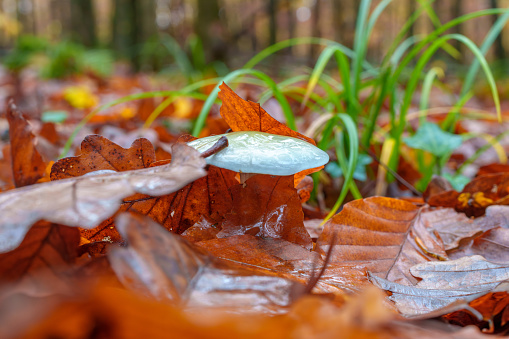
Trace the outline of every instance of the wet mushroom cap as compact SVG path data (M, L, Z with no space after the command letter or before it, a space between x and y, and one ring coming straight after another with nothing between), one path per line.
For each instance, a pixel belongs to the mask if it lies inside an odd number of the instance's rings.
M196 139L187 144L202 153L211 147L220 138L225 135L228 140L229 146L206 159L208 164L238 172L277 175L282 176L291 175L304 170L321 166L325 164L329 161L329 157L326 152L307 142L297 138L253 131L241 131L225 134Z

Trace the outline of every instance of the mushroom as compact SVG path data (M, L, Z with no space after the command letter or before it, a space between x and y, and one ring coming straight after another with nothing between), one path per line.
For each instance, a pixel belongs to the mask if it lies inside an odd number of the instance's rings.
M191 141L187 144L202 153L211 147L223 136L227 138L229 146L206 158L208 164L240 173L241 184L254 174L265 174L283 176L292 175L301 171L321 166L329 162L329 157L326 152L307 142L296 138L254 131L239 131L225 134L206 137Z

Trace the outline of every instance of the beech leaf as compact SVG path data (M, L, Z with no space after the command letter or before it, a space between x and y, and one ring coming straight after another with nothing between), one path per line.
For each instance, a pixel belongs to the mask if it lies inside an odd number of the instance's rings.
M0 213L2 217L0 221L0 253L14 249L19 245L28 230L33 223L41 219L70 226L78 226L86 228L92 228L115 213L120 206L122 199L136 193L148 194L156 196L172 193L206 174L204 169L205 161L194 149L183 144L175 144L173 148L174 158L170 164L156 167L131 171L92 175L50 182L9 191L0 194Z
M419 208L412 204L401 200L381 197L372 197L347 203L341 212L336 215L324 225L324 229L317 241L316 250L323 256L328 250L335 233L337 238L331 258L331 264L337 266L355 266L357 270L368 270L379 276L408 285L415 285L416 279L407 271L411 266L434 259L433 255L446 256L441 244L429 231L418 217ZM425 252L420 248L424 246L428 250Z
M404 286L370 274L370 279L375 285L392 293L388 298L394 301L399 311L406 316L412 316L421 315L439 310L456 301L463 300L467 302L493 291L508 291L509 284L504 284L495 290L498 285L509 279L509 265L491 263L481 256L475 255L455 260L440 262L430 262L413 266L410 270L413 276L423 279L414 286Z

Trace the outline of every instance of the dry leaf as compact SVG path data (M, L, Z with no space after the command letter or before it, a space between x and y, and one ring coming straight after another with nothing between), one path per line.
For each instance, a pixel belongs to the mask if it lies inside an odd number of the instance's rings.
M206 174L204 170L205 160L192 148L182 144L177 144L173 146L174 158L171 164L152 168L124 172L93 175L44 183L2 193L0 197L0 252L6 252L17 247L32 224L41 219L66 225L93 228L116 212L120 205L122 199L137 192L154 196L165 195L175 191Z
M451 312L446 307L454 302L460 301L469 302L481 296L491 292L508 290L509 285L503 283L498 290L499 284L509 279L509 265L503 265L487 262L482 256L464 257L460 259L443 262L430 262L413 266L410 271L412 275L421 279L415 286L404 286L370 274L370 279L375 285L392 293L389 299L393 300L401 313L406 316L425 315L432 312L435 317L440 309L445 308L443 314Z
M77 249L79 242L79 233L77 229L42 221L34 225L28 232L25 238L17 248L7 253L0 254L0 280L3 282L19 282L23 280L30 280L31 285L37 285L41 277L39 274L43 274L52 279L54 283L60 280L62 272L69 268L74 264L77 254Z
M12 169L14 180L16 187L20 187L34 184L38 180L44 176L46 164L36 147L37 140L33 133L30 125L18 110L12 101L7 108L7 116L9 123L9 133L11 145Z
M129 149L125 149L99 135L89 135L81 142L81 155L74 157L69 157L61 159L52 166L51 175L51 180L55 180L78 177L91 172L101 170L111 170L119 172L150 167L155 160L155 153L152 144L147 139L141 138L134 141Z

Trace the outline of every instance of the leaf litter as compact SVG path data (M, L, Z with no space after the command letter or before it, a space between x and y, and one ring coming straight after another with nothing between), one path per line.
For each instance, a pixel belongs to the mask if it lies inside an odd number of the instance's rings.
M164 337L165 329L199 337L215 328L223 336L272 334L276 337L344 335L377 337L484 337L479 331L440 324L432 320L424 325L400 319L379 291L369 290L370 280L383 289L388 290L401 315L428 318L442 316L447 321L464 326L473 324L491 331L504 326L509 318L507 291L507 261L504 256L508 214L499 204L505 204L505 175L501 174L478 178L461 192L436 191L428 197L433 208L423 207L401 200L379 197L361 199L349 203L325 225L315 245L306 231L301 203L309 198L309 185L298 193L296 187L306 175L321 168L285 177L255 176L240 184L234 172L210 166L192 149L180 143L174 144L170 164L156 161L154 150L148 141L141 138L125 149L99 136L89 136L83 142L81 155L60 160L51 168L53 181L0 193L0 251L0 272L5 272L3 281L35 281L50 272L50 280L64 283L88 270L88 277L100 274L92 268L104 264L104 252L120 281L95 283L72 300L49 295L50 315L32 322L32 327L11 332L10 337L24 331L30 337L69 336L79 328L87 334L95 329L112 337L125 338L150 329L150 337ZM314 144L313 140L289 129L272 118L257 104L243 100L223 83L219 96L223 101L221 115L234 131L260 131L296 137ZM323 273L309 295L294 295L295 287L308 285L323 267ZM252 314L235 321L256 323L249 332L232 324L231 312ZM116 244L103 247L109 234L92 229L118 230ZM208 309L222 310L203 324L196 315ZM63 316L68 324L87 323L91 326L62 326ZM5 311L19 310L12 304L3 303ZM33 296L25 304L43 302L39 297ZM35 140L28 132L27 146L36 145ZM96 243L100 249L95 255L84 247L92 248ZM9 318L0 313L1 329ZM81 246L77 229L61 225L80 226ZM473 220L460 213L472 216L487 215ZM16 292L8 292L6 298L14 298ZM140 299L140 294L157 300ZM15 135L12 144L21 142ZM97 233L85 233L83 227ZM136 327L142 318L144 327ZM122 210L137 214L127 216Z

